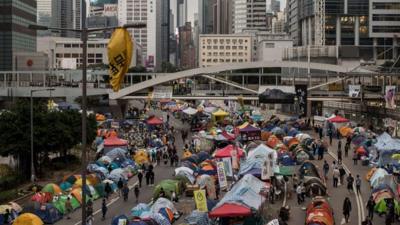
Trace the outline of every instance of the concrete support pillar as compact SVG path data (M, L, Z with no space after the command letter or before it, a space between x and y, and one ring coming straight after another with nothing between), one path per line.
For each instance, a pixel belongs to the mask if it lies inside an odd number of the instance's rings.
M373 38L373 59L376 60L377 60L377 38Z
M336 46L340 46L341 44L341 25L340 16L337 16L336 19Z
M359 24L360 20L359 22L359 17L357 16L355 16L355 20L354 33L354 39L355 37L354 44L355 46L359 46Z

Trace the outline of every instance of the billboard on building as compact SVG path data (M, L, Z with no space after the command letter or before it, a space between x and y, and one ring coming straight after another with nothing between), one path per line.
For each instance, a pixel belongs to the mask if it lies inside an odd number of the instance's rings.
M104 4L103 13L104 16L117 16L118 14L118 4Z
M259 95L259 102L261 103L282 104L292 104L294 103L295 91L295 87L293 86L260 86L258 91Z

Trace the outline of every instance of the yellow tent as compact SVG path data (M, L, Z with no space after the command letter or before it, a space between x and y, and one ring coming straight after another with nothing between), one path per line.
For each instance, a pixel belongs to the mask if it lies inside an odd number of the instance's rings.
M149 162L149 158L148 154L145 150L141 149L143 150L138 150L135 154L134 159L136 163L141 164L147 163Z
M31 213L24 213L17 217L14 222L13 225L42 225L44 224L41 219L37 216Z
M229 113L224 111L220 109L219 108L216 112L212 113L212 115L215 121L220 121L224 119L225 117L229 115Z

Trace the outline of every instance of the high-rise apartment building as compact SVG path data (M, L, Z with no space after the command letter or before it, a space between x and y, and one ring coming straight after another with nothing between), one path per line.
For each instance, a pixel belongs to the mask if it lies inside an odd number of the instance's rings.
M241 33L245 30L261 30L259 31L267 30L266 11L266 0L233 0L233 33Z
M193 42L192 29L191 24L192 23L188 22L183 26L179 27L179 60L178 64L180 68L185 69L195 68L196 66L196 51L195 46Z
M185 25L186 21L187 22L188 4L187 0L177 0L176 18L176 27L186 26Z
M37 18L37 9L36 0L1 0L0 5L0 70L11 70L14 68L13 63L14 54L21 52L36 52L36 31L27 28L29 24L36 24Z
M287 15L287 21L288 33L289 37L293 40L293 44L297 46L297 45L301 44L299 42L299 28L298 21L299 23L298 14L298 4L299 0L287 0L286 5Z

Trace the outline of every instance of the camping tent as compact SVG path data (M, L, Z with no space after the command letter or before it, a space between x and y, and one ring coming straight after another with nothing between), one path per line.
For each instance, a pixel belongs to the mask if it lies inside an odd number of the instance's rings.
M39 208L41 209L36 209L34 213L46 224L53 224L58 221L62 219L62 214L51 204L46 204Z
M66 202L68 197L70 197L70 201L73 209L75 210L76 208L80 207L80 203L79 202L76 198L72 196L62 195L63 196L59 196L58 200L55 202L53 202L54 207L57 208L60 213L64 214L66 213L65 202Z
M57 194L61 194L62 192L61 188L56 184L52 183L50 183L46 185L42 188L42 190L40 191L50 193L53 195Z
M236 148L235 146L231 145L227 145L227 146L221 149L217 149L214 154L214 157L219 158L231 157L232 155L231 151L236 151L237 149L237 155L239 158L244 156L244 154L243 149L242 149L238 147Z
M255 148L249 151L248 154L248 159L251 158L264 158L270 154L273 154L273 158L275 162L276 161L278 156L277 157L277 152L271 148L263 144L260 144Z
M197 113L197 110L193 108L189 107L181 111L184 112L185 114L192 115L193 115Z
M127 145L127 141L114 136L113 136L104 140L104 152L106 153L111 150L115 148L118 148L127 149L128 143Z
M24 213L17 217L14 222L13 225L42 225L44 224L42 220L37 216L31 213Z
M158 125L162 125L164 123L163 120L157 117L153 116L154 117L151 117L145 122L149 125L155 125L153 126Z
M400 140L392 138L387 132L384 133L377 137L377 142L374 144L377 149L380 150L400 150Z
M212 113L213 119L216 121L220 121L224 119L225 117L229 115L229 113L224 111L220 109L218 109L218 110Z
M149 158L148 154L145 149L143 149L136 151L136 152L134 156L134 159L137 164L144 164L149 162Z
M370 183L371 187L375 188L376 187L384 181L385 176L389 175L388 174L388 173L385 169L379 168L373 173L373 174L371 178L370 179Z
M172 192L174 192L178 195L180 194L181 190L181 182L177 180L172 180L168 179L162 181L156 186L154 190L153 195L155 199L158 198L162 187L166 195L165 197L171 198Z

